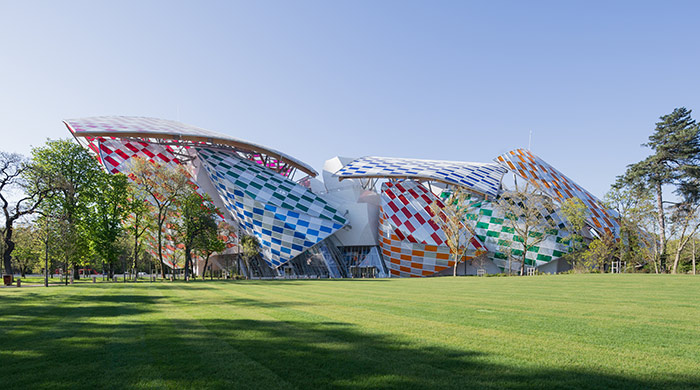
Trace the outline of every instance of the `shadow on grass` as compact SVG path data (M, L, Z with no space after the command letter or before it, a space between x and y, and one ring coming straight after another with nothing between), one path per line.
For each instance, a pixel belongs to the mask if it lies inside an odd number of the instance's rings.
M325 322L239 319L226 318L197 320L171 306L161 312L170 300L137 294L111 295L90 294L67 298L52 307L26 307L22 301L32 296L16 296L17 302L4 301L3 310L19 320L0 319L0 330L4 330L0 360L3 388L229 388L382 388L529 389L533 388L688 389L697 387L699 378L666 378L642 379L598 373L594 371L561 369L552 361L552 368L535 368L507 363L507 357L454 348L418 346L419 341L398 339L391 335L373 333L342 322ZM234 313L236 305L268 309L267 302L246 299L231 303ZM94 305L81 306L87 300Z

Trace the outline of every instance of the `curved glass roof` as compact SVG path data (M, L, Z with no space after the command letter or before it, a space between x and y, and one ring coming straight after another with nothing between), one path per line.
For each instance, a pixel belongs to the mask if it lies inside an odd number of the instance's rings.
M483 163L448 161L396 158L368 156L357 159L346 165L335 173L340 179L347 178L399 178L432 180L463 187L478 193L494 196L498 194L503 176L508 170L495 163Z
M312 167L297 159L277 150L222 134L179 122L155 118L127 116L99 116L64 120L65 124L75 137L91 138L102 137L169 140L175 143L190 142L198 146L214 145L229 147L241 152L264 155L298 169L312 176L317 176L317 172Z

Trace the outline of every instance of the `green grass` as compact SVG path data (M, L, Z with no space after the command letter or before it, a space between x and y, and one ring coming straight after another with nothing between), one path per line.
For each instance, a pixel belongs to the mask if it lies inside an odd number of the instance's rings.
M565 275L553 276L494 278L450 278L325 281L213 281L185 283L84 283L66 287L0 289L0 382L3 388L194 388L293 388L306 389L335 388L493 388L527 389L532 388L659 388L682 389L700 387L700 277L661 275Z

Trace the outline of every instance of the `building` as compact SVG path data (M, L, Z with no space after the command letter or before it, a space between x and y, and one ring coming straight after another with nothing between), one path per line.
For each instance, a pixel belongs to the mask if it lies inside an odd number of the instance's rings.
M503 272L520 265L507 255L516 252L518 237L504 223L504 216L495 203L504 190L504 176L516 177L546 194L558 203L573 197L581 199L589 211L587 235L618 234L617 215L591 194L528 150L518 149L496 157L493 162L485 163L370 157L355 159L336 157L326 161L321 177L312 167L295 158L277 150L174 121L151 118L113 116L74 119L63 121L78 142L90 149L108 172L129 174L130 158L139 156L164 165L173 164L184 165L198 191L208 193L223 213L221 219L237 229L229 249L213 259L214 266L228 269L235 263L239 271L253 277L421 277L446 274L454 265L445 242L445 235L431 217L430 203L441 204L440 196L456 187L465 188L479 205L470 218L475 233L461 271L466 274ZM554 210L541 215L557 224L557 230L526 255L528 267L535 267L544 272L558 272L568 267L560 258L569 250L564 238L569 234L566 221ZM255 235L262 244L261 256L246 267L235 261L236 237L242 234ZM166 245L165 263L172 268L181 267L179 247L171 242Z

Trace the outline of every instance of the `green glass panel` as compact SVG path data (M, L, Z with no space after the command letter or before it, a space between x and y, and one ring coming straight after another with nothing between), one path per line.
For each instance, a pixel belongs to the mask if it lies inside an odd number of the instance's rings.
M532 231L528 233L528 236L534 238L541 238L543 235L543 233L539 232L534 232Z

